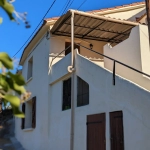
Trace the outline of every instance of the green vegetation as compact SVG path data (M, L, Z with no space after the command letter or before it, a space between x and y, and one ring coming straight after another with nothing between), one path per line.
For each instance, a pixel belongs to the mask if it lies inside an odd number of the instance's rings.
M20 102L25 100L30 97L30 93L26 92L25 87L24 89L25 81L22 75L18 74L14 74L10 71L14 69L13 66L13 61L9 56L8 54L4 52L0 52L0 98L5 105L8 103L6 102L10 102L11 105L13 110L13 114L17 117L19 117L23 118L24 116L24 114L19 110ZM8 2L7 0L0 0L0 7L6 12L10 19L11 20L16 21L16 19L14 17L14 13L16 13L13 5L10 3L11 1ZM25 16L22 17L22 18L26 25L26 27L29 27L29 25L27 21ZM0 15L0 23L2 23L2 18ZM17 94L19 96L14 96ZM22 100L21 98L22 96Z

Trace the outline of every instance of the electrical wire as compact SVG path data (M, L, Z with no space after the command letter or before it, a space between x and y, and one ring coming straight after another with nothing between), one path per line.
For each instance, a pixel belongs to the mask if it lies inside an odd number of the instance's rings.
M51 9L55 3L57 1L55 0L53 2L43 17L37 26L29 37L26 41L21 47L14 55L13 58L18 54L27 43L29 40L33 35L38 28L39 26L43 21L43 20L48 13Z
M82 6L82 5L88 0L84 0L81 4L77 9L78 11Z
M72 1L68 7L70 7L74 1L75 0L72 0Z
M69 5L71 0L69 0L62 14L63 15L66 11L68 7L68 5Z
M68 0L67 0L65 4L59 14L60 17L62 15L66 5L67 5Z

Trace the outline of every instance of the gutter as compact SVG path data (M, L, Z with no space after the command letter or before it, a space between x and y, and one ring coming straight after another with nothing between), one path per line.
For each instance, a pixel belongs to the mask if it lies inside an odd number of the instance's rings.
M74 12L74 14L80 15L88 17L92 18L90 17L100 19L108 21L113 22L124 24L136 26L140 24L139 23L130 21L122 20L120 20L116 19L103 16L99 16L95 14L91 14L86 12L79 11L70 9L69 11L70 13Z

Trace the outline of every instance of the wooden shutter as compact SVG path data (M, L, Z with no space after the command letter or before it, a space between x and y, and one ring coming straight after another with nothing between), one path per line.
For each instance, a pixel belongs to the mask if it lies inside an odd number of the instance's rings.
M21 123L21 129L24 129L25 127L25 118L22 118ZM22 111L25 115L25 103L23 103L22 106Z
M35 128L36 126L36 97L33 97L32 100L32 128Z
M88 115L87 118L87 150L106 150L105 135L105 113L101 113L103 114Z
M122 111L119 111L115 112L110 112L110 132L111 136L110 134L111 138L111 150L124 150L124 141L123 126L123 116Z

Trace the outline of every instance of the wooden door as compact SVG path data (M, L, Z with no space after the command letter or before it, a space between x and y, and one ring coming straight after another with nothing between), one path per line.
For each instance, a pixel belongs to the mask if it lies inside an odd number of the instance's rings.
M111 138L110 136L111 142L111 150L124 150L124 141L123 126L123 115L122 111L119 111L115 112L110 112L110 134Z
M103 114L88 115L87 118L87 150L106 150L105 135L105 113L101 113Z
M69 48L65 51L65 55L69 54L71 51L71 47L69 47L71 44L71 42L65 42L65 50L68 46ZM80 52L80 46L79 46L75 44L74 45L74 49L76 49L77 47L79 54Z

